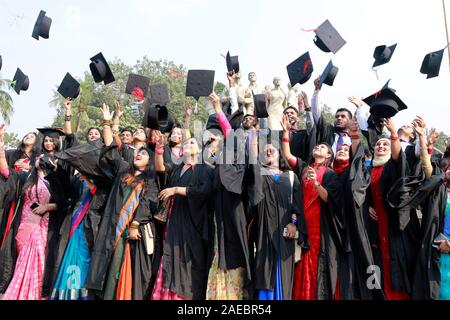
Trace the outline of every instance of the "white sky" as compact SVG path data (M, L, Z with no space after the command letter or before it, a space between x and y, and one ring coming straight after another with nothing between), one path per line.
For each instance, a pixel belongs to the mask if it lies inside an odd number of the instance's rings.
M21 135L38 127L50 125L56 112L47 105L52 96L52 88L59 84L67 71L79 78L89 67L89 58L101 51L109 61L116 57L131 65L146 54L151 59L168 59L192 69L199 68L216 70L216 80L225 82L225 61L219 54L229 51L234 55L239 55L243 83L247 84L247 72L256 71L259 85L270 85L274 76L281 76L284 89L288 81L286 65L306 51L310 52L315 70L312 79L302 87L311 97L313 89L313 78L320 74L330 59L340 68L333 87L323 86L322 100L333 108L346 107L354 110L345 98L350 95L365 97L380 89L388 79L392 78L391 85L409 108L395 116L397 125L410 122L416 114L423 115L429 125L450 133L448 122L450 111L450 78L448 52L444 54L439 78L428 79L419 72L424 54L444 48L446 41L442 0L412 1L395 1L391 0L361 1L306 0L250 1L229 0L222 2L202 0L148 0L108 1L0 0L0 54L4 57L0 77L11 79L18 66L30 77L30 89L19 96L12 92L15 112L8 130ZM335 55L320 51L313 43L314 33L301 32L300 28L315 28L327 19L328 18L348 43ZM389 45L399 43L391 62L378 70L379 81L371 69L373 49L378 45ZM41 8L53 19L49 39L34 40L31 36L34 23ZM446 0L448 17L450 21L450 0Z

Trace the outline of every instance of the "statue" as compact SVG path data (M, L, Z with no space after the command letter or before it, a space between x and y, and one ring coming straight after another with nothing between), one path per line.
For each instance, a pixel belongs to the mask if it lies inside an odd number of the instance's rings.
M301 111L299 107L299 85L297 84L293 87L292 88L290 81L288 84L287 107L294 107L297 111Z
M268 127L272 130L282 130L281 122L284 110L286 106L287 101L285 92L281 89L281 78L275 77L273 81L274 88L270 92L269 99L268 112L269 116L268 121Z
M236 84L235 88L238 100L239 107L240 106L245 104L246 91L246 88L241 85L240 82L240 73L237 73L236 76L235 81L236 79ZM222 92L220 98L222 104L226 104L230 102L230 98L229 93L230 88L226 85Z
M251 71L248 75L249 85L246 90L244 103L245 113L246 114L254 114L254 109L253 94L260 94L264 93L264 89L263 88L258 86L256 82L257 80L256 73Z

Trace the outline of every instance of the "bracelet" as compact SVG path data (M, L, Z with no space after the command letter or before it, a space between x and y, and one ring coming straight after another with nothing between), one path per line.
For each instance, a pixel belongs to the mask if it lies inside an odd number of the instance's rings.
M392 135L391 137L391 141L394 141L399 140L399 136L397 135Z
M111 124L111 120L103 120L103 126L110 126Z
M72 115L65 115L65 121L71 121L72 117Z
M282 140L282 142L285 142L290 143L290 139L285 137L283 137Z

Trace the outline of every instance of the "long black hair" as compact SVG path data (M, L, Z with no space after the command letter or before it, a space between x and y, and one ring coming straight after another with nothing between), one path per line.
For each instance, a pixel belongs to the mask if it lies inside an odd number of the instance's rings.
M45 138L47 137L51 138L53 143L55 147L54 153L60 151L61 147L61 142L60 138L56 138L46 135L44 135L41 145L41 151L46 154L50 153L45 149L44 142L45 144Z
M41 152L41 143L38 134L34 132L29 132L23 136L21 143L17 149L12 152L12 154L8 160L8 164L11 168L25 153L25 147L24 140L27 135L32 134L35 136L35 142L32 149L30 157L30 165L34 167L35 159Z
M331 155L331 157L325 160L326 162L326 166L330 168L331 168L334 160L334 153L332 148L329 144L324 142L325 143L318 143L313 149L314 151L314 148L320 145L324 145L327 147L328 151ZM315 161L313 155L312 157L313 152L312 150L310 162L309 160L308 165L313 165Z
M134 188L139 184L143 182L143 191L147 190L149 180L155 178L155 173L153 152L147 148L143 147L139 149L138 154L142 151L146 151L149 157L149 162L144 171L140 175L134 176L137 170L133 164L130 169L128 173L125 174L122 178L122 182L127 184Z
M34 191L37 199L38 204L39 202L39 196L37 187L39 179L38 171L40 169L43 170L43 164L45 163L49 163L49 161L55 162L55 158L51 155L49 154L45 154L40 160L39 165L39 169L35 166L32 167L22 190L23 194L27 194L27 195L30 200L32 196L32 192ZM36 158L40 158L39 154Z

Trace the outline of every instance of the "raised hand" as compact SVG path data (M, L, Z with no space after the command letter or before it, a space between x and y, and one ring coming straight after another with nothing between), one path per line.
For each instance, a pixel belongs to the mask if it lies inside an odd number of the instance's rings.
M114 111L114 116L120 119L122 116L124 112L122 111L122 107L119 101L116 100L114 103L115 110Z
M103 102L103 106L101 108L102 114L103 112L103 120L107 121L111 121L113 117L114 113L114 110L111 114L109 107L109 106L104 103Z
M436 128L432 128L427 138L427 142L428 146L434 145L437 141L439 138L440 134L441 133L437 132Z
M289 117L287 115L283 115L282 120L281 122L280 122L283 129L283 131L290 131L292 127L289 121Z
M219 96L215 93L214 92L209 95L209 97L211 102L216 112L217 113L221 111L222 110Z
M348 101L353 104L358 108L362 107L363 105L364 104L362 100L354 96L350 96L349 98L348 96Z
M232 72L228 72L226 75L229 82L229 86L232 87L234 87L236 84L236 75L234 71L230 71Z
M412 123L412 127L419 137L420 136L424 136L425 134L425 127L423 127L420 121L421 120L415 119Z
M388 130L393 136L397 135L397 130L393 121L392 118L381 118L382 123Z
M67 98L65 99L63 104L66 111L71 111L71 108L73 101L71 98Z
M378 221L378 216L374 209L371 206L369 209L369 213L370 217L373 221Z

